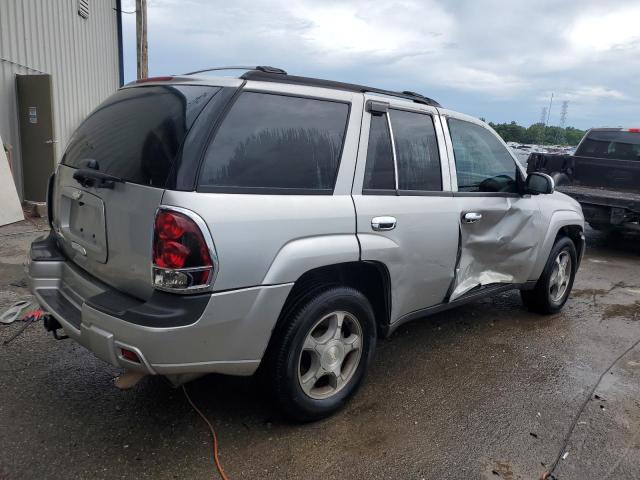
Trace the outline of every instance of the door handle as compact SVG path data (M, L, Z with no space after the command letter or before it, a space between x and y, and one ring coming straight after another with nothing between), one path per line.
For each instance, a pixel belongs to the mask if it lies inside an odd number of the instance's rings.
M397 221L395 217L387 216L381 216L379 217L374 217L371 221L371 226L374 231L386 231L393 230L396 226Z
M58 140L49 139L44 142L46 144L54 144L58 143Z
M466 223L475 223L481 220L482 218L482 214L475 212L468 212L463 215L463 222Z

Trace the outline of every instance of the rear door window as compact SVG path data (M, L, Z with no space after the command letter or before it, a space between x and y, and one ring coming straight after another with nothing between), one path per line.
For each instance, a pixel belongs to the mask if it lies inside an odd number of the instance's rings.
M121 178L129 182L164 188L170 170L178 155L182 144L190 128L205 105L220 89L216 87L181 85L163 85L126 88L117 92L100 105L80 126L73 135L62 160L62 164L76 168L86 167L89 160L95 160L99 171Z
M514 160L507 150L494 134L482 126L466 121L450 118L448 122L454 154L458 187L459 192L500 192L513 193L517 191L517 168Z
M442 191L441 169L435 130L432 117L425 114L396 110L390 110L390 116L396 152L398 175L398 191Z
M395 192L395 177L392 145L388 127L387 114L381 115L372 115L371 119L363 188L364 191L377 190L383 190Z
M394 157L394 146L398 180L398 194L410 195L416 192L442 191L442 180L439 153L434 124L431 115L391 109L387 114L371 116L368 148L363 187L363 194L374 194L396 193ZM389 118L392 128L394 143L392 144L388 124Z
M341 102L255 92L243 92L227 115L207 150L199 181L199 190L212 192L265 193L278 193L283 194L308 193L331 194L335 184L349 113L349 104Z

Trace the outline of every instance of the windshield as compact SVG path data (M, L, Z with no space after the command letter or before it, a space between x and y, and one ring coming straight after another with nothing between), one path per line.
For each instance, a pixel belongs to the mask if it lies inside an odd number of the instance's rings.
M621 131L611 130L592 130L581 144L575 154L577 156L582 156L602 158L609 158L625 160L640 160L640 132Z
M206 104L220 89L215 87L180 85L164 85L127 88L120 90L106 100L81 124L72 137L62 160L62 164L76 168L86 167L91 159L99 171L121 178L128 182L160 187L164 187L169 173L187 133Z

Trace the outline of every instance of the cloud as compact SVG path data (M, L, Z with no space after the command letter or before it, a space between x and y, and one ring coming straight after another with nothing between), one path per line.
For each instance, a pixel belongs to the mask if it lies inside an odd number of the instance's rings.
M640 29L636 28L640 12L637 2L609 0L605 6L598 0L559 3L554 0L534 0L508 3L498 0L391 0L375 2L360 0L237 0L148 0L150 73L155 74L178 73L215 65L268 64L284 68L289 72L395 89L418 91L437 99L449 107L497 121L515 120L527 124L537 121L541 107L547 104L550 92L555 92L558 101L571 100L568 122L587 128L602 114L602 123L640 123ZM135 75L135 18L125 15L125 38L128 80ZM133 0L123 0L123 9L133 9Z
M616 48L622 48L626 45L635 44L640 40L639 26L640 22L640 5L616 9L612 11L607 7L604 11L590 13L580 16L567 31L568 37L576 49L584 51L595 51L600 52Z
M581 87L571 92L564 93L564 97L568 100L587 100L585 101L604 99L614 99L618 100L628 98L625 94L617 90L607 88L600 86L584 86L586 87Z

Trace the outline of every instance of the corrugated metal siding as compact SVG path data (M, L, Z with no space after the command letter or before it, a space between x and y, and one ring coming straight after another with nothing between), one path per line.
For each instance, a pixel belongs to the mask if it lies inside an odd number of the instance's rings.
M56 159L60 160L71 134L88 113L119 87L119 69L116 0L90 0L89 5L89 16L85 20L77 14L77 0L0 0L0 135L4 143L10 143L14 148L13 170L18 192L22 193L22 176L15 78L15 74L28 74L49 73L52 77L54 121L56 143Z

